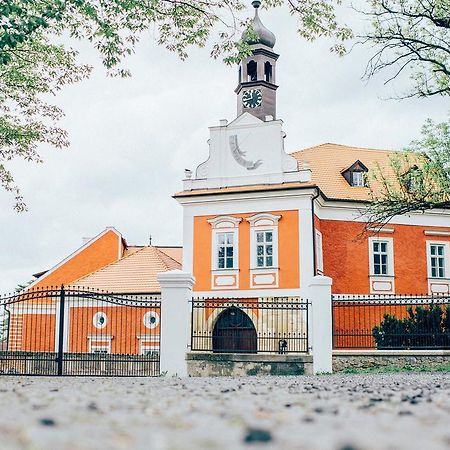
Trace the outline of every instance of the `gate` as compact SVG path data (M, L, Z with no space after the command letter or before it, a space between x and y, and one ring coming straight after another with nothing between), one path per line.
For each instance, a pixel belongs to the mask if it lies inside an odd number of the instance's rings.
M0 299L0 375L66 375L89 376L159 376L160 348L160 297L144 293L122 294L70 287L34 289Z

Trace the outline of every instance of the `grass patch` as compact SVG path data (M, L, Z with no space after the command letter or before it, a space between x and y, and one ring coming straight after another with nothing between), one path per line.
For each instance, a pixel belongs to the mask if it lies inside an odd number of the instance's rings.
M443 364L441 365L431 366L423 365L411 366L413 365L395 366L379 366L367 368L346 368L338 373L351 374L372 374L395 373L418 373L429 372L450 373L450 364Z

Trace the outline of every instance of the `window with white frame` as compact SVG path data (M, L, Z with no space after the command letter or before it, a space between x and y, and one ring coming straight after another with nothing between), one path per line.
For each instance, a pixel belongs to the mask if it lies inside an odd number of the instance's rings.
M234 232L219 232L216 234L217 242L217 260L216 267L219 269L231 269L235 268L234 263L235 250L234 237Z
M238 236L239 224L243 219L230 216L219 216L215 218L207 221L212 225L212 270L234 270L238 269Z
M110 354L111 352L111 344L110 340L101 340L91 339L90 342L90 353L103 354Z
M351 185L355 187L362 187L366 186L366 173L362 171L352 171L351 174Z
M245 219L250 223L251 241L251 269L262 269L267 268L272 269L276 269L278 265L278 222L282 216L276 216L269 213L260 213Z
M256 265L259 269L259 267L274 267L274 235L273 230L264 230L262 231L256 231Z
M393 257L393 243L392 239L388 239L370 238L370 267L372 276L394 276Z
M443 243L429 243L428 256L429 254L429 274L431 278L446 278L447 274L447 244Z
M142 341L140 344L140 355L148 356L149 357L156 358L159 356L160 348L158 343L154 342L150 342Z

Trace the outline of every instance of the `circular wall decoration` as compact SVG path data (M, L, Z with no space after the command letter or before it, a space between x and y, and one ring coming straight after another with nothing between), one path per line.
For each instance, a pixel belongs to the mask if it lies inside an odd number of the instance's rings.
M157 327L159 323L159 315L157 312L153 311L149 311L144 314L143 319L144 326L149 329L153 329Z
M105 327L106 327L108 320L106 313L102 312L97 312L93 317L93 323L94 327L98 329L102 329Z

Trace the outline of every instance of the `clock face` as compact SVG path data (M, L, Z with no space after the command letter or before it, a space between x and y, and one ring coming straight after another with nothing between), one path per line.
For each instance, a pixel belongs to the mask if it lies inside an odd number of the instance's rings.
M257 89L252 89L244 92L242 98L242 102L244 107L247 108L255 108L261 106L262 102L262 95L261 90Z

